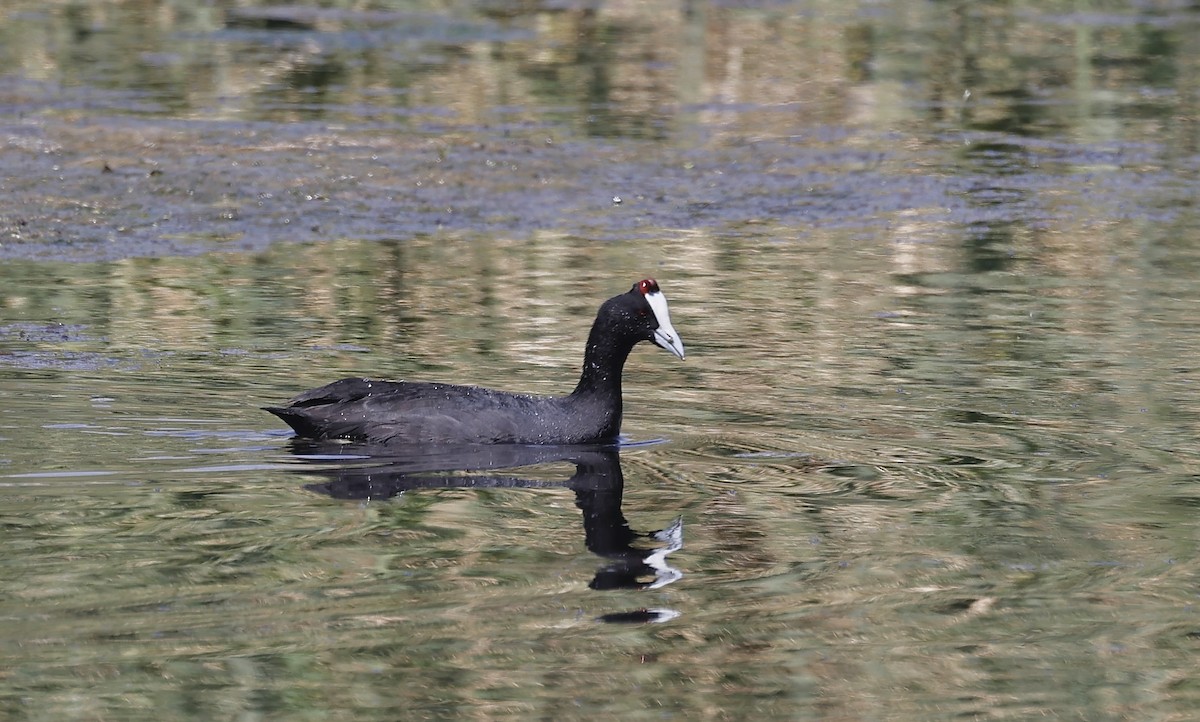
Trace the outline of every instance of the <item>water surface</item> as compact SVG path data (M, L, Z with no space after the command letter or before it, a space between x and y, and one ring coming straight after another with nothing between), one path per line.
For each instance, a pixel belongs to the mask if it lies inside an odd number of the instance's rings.
M1197 705L1197 384L1198 15L1178 3L912 3L876 3L488 6L459 16L426 6L200 8L136 3L16 4L1 12L0 143L0 521L6 550L0 606L0 710L11 719L272 719L498 717L937 719L971 717L1188 718ZM570 390L597 304L646 275L660 279L688 360L639 346L627 366L625 444L613 456L494 459L463 472L296 452L278 421L257 408L346 374L443 380L548 394Z

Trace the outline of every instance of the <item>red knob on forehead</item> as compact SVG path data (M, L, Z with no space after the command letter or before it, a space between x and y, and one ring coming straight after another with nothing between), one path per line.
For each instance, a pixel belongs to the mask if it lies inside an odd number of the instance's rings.
M644 295L659 292L659 288L657 282L653 279L646 279L639 282L637 285L638 290Z

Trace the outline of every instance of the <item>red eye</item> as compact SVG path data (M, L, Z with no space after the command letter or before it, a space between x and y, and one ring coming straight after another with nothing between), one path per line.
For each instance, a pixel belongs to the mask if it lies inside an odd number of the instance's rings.
M653 279L644 279L637 284L637 287L640 293L644 295L659 292L659 288L657 282Z

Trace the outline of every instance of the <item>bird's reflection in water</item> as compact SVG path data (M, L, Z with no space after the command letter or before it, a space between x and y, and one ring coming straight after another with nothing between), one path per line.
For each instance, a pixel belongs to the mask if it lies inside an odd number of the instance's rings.
M329 480L306 486L310 490L339 499L371 500L389 498L411 490L465 488L571 488L583 517L585 547L605 560L588 586L595 590L630 589L658 589L682 578L682 573L668 563L668 555L683 547L683 525L680 517L664 530L646 533L633 531L621 511L624 480L617 446L527 446L509 445L424 448L410 453L354 445L292 440L292 451L308 464L296 471L324 476ZM616 623L662 622L675 618L679 613L672 609L654 608L610 613L598 617L600 621ZM549 481L520 477L520 468L558 462L574 463L575 472L566 481Z

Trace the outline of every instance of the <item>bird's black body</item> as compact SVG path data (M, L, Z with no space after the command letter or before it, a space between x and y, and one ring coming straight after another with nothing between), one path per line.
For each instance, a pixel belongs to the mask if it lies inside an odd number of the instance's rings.
M264 408L287 422L299 436L312 439L342 439L388 445L473 444L579 444L613 441L619 433L622 416L621 372L630 351L640 341L651 340L683 358L683 347L669 321L665 299L653 280L648 279L602 304L589 335L580 380L573 393L563 397L524 395L471 386L436 383L346 378L304 393L290 400L287 406Z

